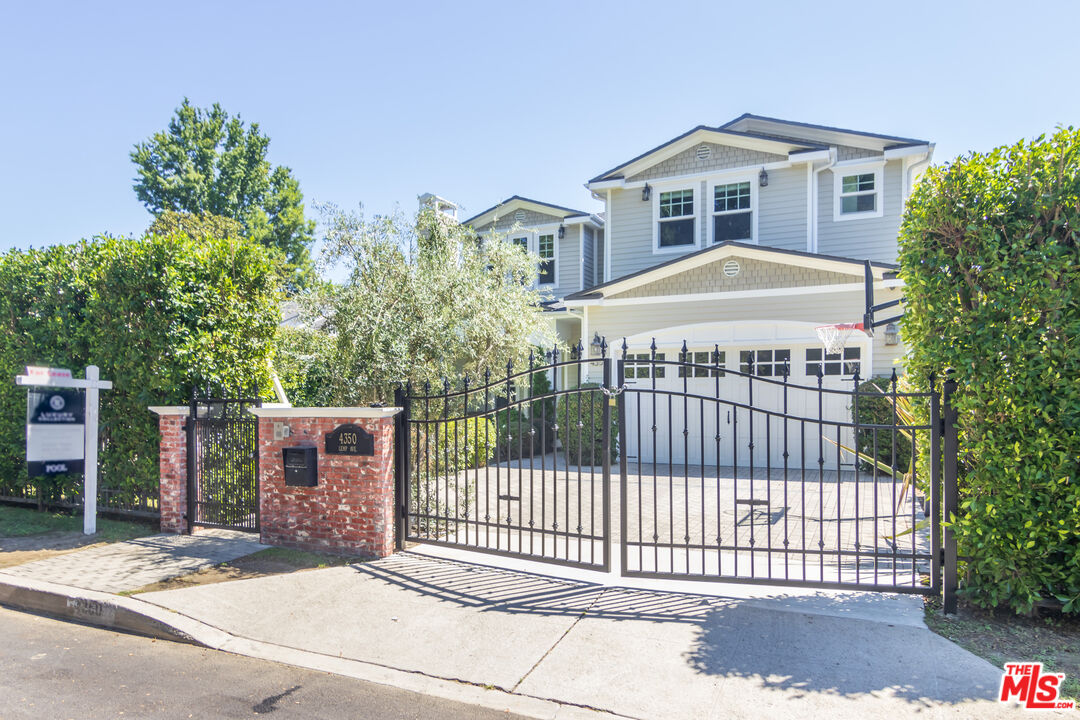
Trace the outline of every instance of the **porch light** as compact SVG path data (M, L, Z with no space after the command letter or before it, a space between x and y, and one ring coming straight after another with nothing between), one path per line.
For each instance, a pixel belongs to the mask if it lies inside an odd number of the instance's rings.
M758 177L760 187L768 187L768 175L763 166Z
M885 345L890 346L898 345L899 341L899 329L897 323L890 323L886 325L884 336L885 338Z
M558 238L560 239L564 239L565 237L565 226L561 225L560 225L558 229Z
M590 344L594 354L600 354L602 347L602 340L598 333L594 331L594 336Z
M649 201L651 197L651 187L646 183L642 190L642 201Z

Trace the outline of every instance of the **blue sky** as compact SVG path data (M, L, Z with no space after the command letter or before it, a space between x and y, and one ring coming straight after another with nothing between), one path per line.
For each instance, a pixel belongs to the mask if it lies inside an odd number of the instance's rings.
M292 167L308 200L353 207L362 202L369 213L416 209L416 195L428 191L452 198L471 215L514 193L591 211L601 208L582 186L587 179L698 124L718 124L747 112L936 141L938 161L1039 134L1080 119L1075 36L1080 2L728 3L621 2L481 3L186 2L182 3L9 3L0 32L0 135L3 139L0 180L0 249L65 243L100 233L140 233L151 220L131 189L134 170L128 156L132 145L164 127L184 95L201 107L215 103L260 125L271 140L270 161Z

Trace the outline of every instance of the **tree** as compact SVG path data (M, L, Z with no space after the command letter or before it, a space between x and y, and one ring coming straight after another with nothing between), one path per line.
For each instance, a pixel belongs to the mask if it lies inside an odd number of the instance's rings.
M147 231L150 235L166 236L184 234L193 239L213 238L218 239L228 239L246 237L246 230L243 224L231 218L207 214L198 215L167 210L158 215Z
M445 220L429 209L421 210L412 223L399 216L377 216L368 222L360 215L328 207L325 262L343 264L350 274L344 284L324 287L306 297L308 319L322 318L321 330L334 336L332 394L338 404L392 400L394 386L405 381L435 383L464 372L478 378L486 370L505 371L507 361L521 365L536 342L554 343L554 335L538 311L540 296L533 288L537 275L537 259L498 237L480 241L470 230Z
M311 277L310 247L316 223L305 219L302 193L289 168L282 166L272 168L266 157L270 141L255 122L246 127L239 116L231 117L216 103L208 110L193 107L185 97L166 130L135 146L130 157L137 167L134 189L139 200L157 217L170 210L197 216L213 215L242 222L248 238L282 252L293 269L292 286L304 285Z
M1051 136L962 157L947 166L932 168L913 193L900 230L900 259L906 302L903 330L910 352L905 366L922 388L931 374L951 370L959 385L954 399L959 415L961 459L960 509L953 521L960 555L965 556L964 592L970 600L985 606L1007 605L1027 613L1038 603L1061 601L1066 612L1080 612L1080 377L1080 247L1080 131L1063 127Z

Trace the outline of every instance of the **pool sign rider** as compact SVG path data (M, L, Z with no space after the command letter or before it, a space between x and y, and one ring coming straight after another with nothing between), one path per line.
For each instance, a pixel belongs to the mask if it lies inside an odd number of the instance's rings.
M99 391L113 388L111 381L100 380L98 366L87 366L84 379L73 378L69 369L28 366L25 374L16 377L16 384L29 387L27 404L27 466L30 477L82 472L84 476L84 534L91 535L96 532L98 421L99 415Z

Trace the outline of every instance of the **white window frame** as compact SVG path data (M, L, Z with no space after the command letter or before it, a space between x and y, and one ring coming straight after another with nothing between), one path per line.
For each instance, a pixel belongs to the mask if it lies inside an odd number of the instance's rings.
M708 246L716 245L714 219L716 215L733 214L746 211L740 210L715 212L715 187L746 182L750 183L751 238L737 241L758 244L758 221L759 217L758 202L758 192L759 186L757 173L744 174L710 177L706 183L708 207L707 215L708 231Z
M554 248L554 281L547 283L539 282L539 276L533 287L548 290L558 287L560 282L560 248L561 242L558 236L558 224L533 227L516 232L506 234L505 241L512 243L516 239L527 238L527 251L538 258L537 262L540 263L539 252L539 236L544 235L552 235Z
M831 169L834 177L833 200L834 211L833 216L834 222L839 222L871 218L878 218L883 216L884 204L884 172L885 164L884 160L874 162L843 165L838 164ZM862 174L874 174L874 180L875 210L849 213L841 213L843 178Z
M653 239L652 246L653 254L681 254L700 249L701 243L699 222L701 215L701 199L698 195L701 186L697 182L688 184L683 182L676 184L664 184L650 185L652 208L652 231ZM660 247L660 240L659 225L661 220L660 215L660 193L683 191L687 190L693 193L694 212L692 216L682 216L678 219L693 218L693 233L694 243L690 244L667 247Z
M541 282L538 275L537 286L545 288L553 288L559 286L559 248L558 225L550 229L536 229L534 236L534 253L538 256L539 262L543 262L547 259L539 256L539 240L541 236L551 235L552 239L552 258L550 259L553 264L552 282Z

